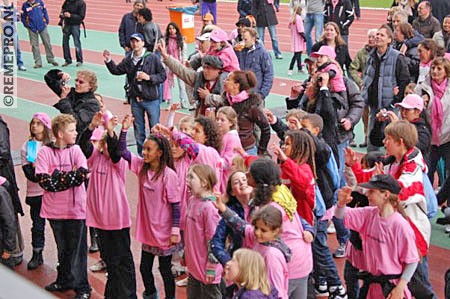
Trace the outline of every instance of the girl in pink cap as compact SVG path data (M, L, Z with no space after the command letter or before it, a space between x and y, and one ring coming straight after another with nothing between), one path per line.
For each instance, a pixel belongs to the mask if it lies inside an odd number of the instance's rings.
M31 227L32 237L33 255L26 267L30 270L35 269L44 263L42 253L45 241L45 219L40 217L40 213L42 201L42 197L44 192L37 182L34 165L38 152L43 144L48 144L51 140L51 118L45 113L38 112L33 115L29 126L30 134L29 139L21 146L21 152L22 168L27 179L26 202L30 207L30 214L32 221L32 229Z
M317 73L329 73L330 79L331 91L340 93L346 91L346 88L343 77L343 71L338 62L335 61L336 55L335 51L332 47L323 45L318 52L311 53L311 57L317 58Z

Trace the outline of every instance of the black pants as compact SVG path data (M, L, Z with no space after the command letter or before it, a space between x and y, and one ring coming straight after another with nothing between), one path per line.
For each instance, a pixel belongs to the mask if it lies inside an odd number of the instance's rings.
M352 0L352 5L353 3L355 13L358 19L359 18L361 17L360 9L360 5L359 0Z
M57 277L56 282L62 286L72 288L78 293L90 292L90 286L88 281L87 266L87 228L86 230L85 220L49 220L51 226L53 231L58 253L58 258Z
M297 67L299 71L302 70L302 64L301 66L302 60L302 52L295 52L293 57L292 58L290 63L289 70L292 70L294 66L295 62L297 62Z
M26 202L30 207L30 214L32 221L32 226L31 230L32 236L32 245L33 249L40 249L44 248L45 242L45 219L40 217L40 213L42 201L42 196L36 196L34 197L27 197Z
M154 278L152 271L155 255L142 250L142 255L141 260L140 269L144 284L145 288L145 294L148 296L153 294L157 291L155 287ZM172 264L171 265L172 255L167 256L159 256L159 270L163 279L165 292L165 298L170 299L175 298L175 280L171 270Z
M120 230L106 230L96 229L97 233L101 256L106 265L108 275L104 295L106 299L113 298L137 298L136 293L136 280L134 263L132 253L130 249L130 239L129 228L125 228Z

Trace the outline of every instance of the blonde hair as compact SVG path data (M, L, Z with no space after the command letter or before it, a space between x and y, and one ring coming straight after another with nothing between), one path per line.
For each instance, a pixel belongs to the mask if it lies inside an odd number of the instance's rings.
M228 120L229 122L230 120L231 125L230 129L237 129L237 114L235 110L230 106L223 106L225 107L221 107L217 112L217 114L220 113L224 114Z
M300 121L308 114L307 112L301 109L292 109L288 111L285 118L286 118L286 120L291 117L293 117Z
M292 14L290 19L290 23L295 24L296 24L296 17L297 15L301 16L303 11L303 10L302 6L298 3L296 3L293 8L292 10Z
M255 251L248 249L242 248L235 251L232 258L235 258L239 266L239 273L236 280L243 287L248 290L260 290L266 296L270 294L271 290L270 284L266 272L266 268L265 264L264 259L261 254Z
M405 120L401 120L399 121L390 123L384 130L385 136L390 135L395 141L399 142L402 140L407 150L411 149L411 148L415 147L418 141L418 134L417 130L415 126L409 122Z
M417 85L416 83L409 83L405 88L404 96L408 95L407 94L408 89L409 90L412 91L412 94L415 94L415 89Z
M236 155L232 160L232 165L234 164L233 172L236 172L240 171L245 173L247 170L247 168L245 166L245 161L243 157L239 155Z
M180 119L179 124L180 127L183 124L187 124L192 128L194 128L195 123L194 119L195 121L194 117L190 116L184 116L184 117Z
M91 88L90 87L90 91L94 92L96 91L98 86L97 83L97 77L95 72L88 70L79 70L81 71L77 71L77 76L83 76L89 84Z
M76 120L72 115L68 114L61 114L53 118L51 127L52 129L53 136L58 139L58 132L65 130L66 126L70 124L75 123L76 125Z
M196 165L192 165L189 169L189 172L192 172L196 174L202 183L205 183L206 185L205 189L208 191L213 191L214 186L217 184L218 180L214 171L211 166L204 164L194 164Z

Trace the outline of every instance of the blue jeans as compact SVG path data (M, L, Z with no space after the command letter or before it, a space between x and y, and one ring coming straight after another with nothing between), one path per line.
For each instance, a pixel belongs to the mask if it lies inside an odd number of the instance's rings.
M159 100L154 100L150 101L144 100L139 102L135 99L131 99L131 111L134 118L134 132L137 145L138 154L142 157L142 148L146 137L145 132L146 123L145 120L145 115L146 113L149 122L150 128L159 123L160 113L160 105Z
M328 287L334 286L338 286L342 285L337 268L327 244L327 227L328 221L317 220L315 224L316 228L316 236L312 244L312 248L314 263L314 274L315 284L317 288L321 284L327 283Z
M339 184L339 188L346 186L345 176L344 176L345 156L345 152L349 145L349 141L347 140L337 145L338 150L339 164L338 168L340 180Z
M307 14L305 20L305 33L307 49L308 56L311 52L311 49L313 45L313 43L311 34L312 32L312 28L315 27L315 42L317 42L320 38L322 34L324 22L324 18L323 13L316 13L312 14Z
M350 232L348 228L346 228L343 222L343 219L339 219L333 216L332 220L336 230L336 237L340 245L345 244L346 244L350 236Z
M67 25L63 27L63 50L65 62L69 63L73 62L72 61L70 50L69 40L71 35L73 36L74 44L76 51L76 58L77 62L83 62L82 51L80 39L80 25Z
M282 54L280 50L279 49L277 36L276 27L275 25L272 25L267 27L270 35L272 43L273 50L275 55L275 57L280 57ZM257 27L257 31L260 39L264 44L264 39L265 29L266 27Z
M359 271L359 269L355 267L347 260L345 261L344 270L344 277L347 289L347 294L349 299L358 299L359 297L359 289L360 291L359 281L357 275Z
M251 156L256 156L258 155L257 150L257 149L256 145L246 150L246 153Z

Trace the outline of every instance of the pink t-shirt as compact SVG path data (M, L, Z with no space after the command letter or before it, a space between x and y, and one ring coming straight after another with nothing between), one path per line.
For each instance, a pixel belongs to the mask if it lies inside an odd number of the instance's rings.
M139 198L137 210L135 238L140 242L147 245L160 248L164 250L169 249L170 238L172 234L172 208L171 203L175 203L179 202L179 189L178 178L176 172L167 166L157 180L151 180L155 172L148 170L146 174L141 175L141 170L144 164L143 159L133 154L131 156L130 170L138 176L139 182Z
M188 202L189 196L190 198L190 193L187 187L186 180L186 176L188 171L191 164L191 161L187 155L185 156L176 161L175 160L175 165L176 171L179 181L180 190L179 194L180 198L180 229L184 232L186 213Z
M29 180L27 180L27 184L26 195L28 197L32 197L39 196L43 195L44 191L39 185L38 183L33 182ZM30 164L27 159L27 147L28 141L22 145L21 150L21 159L22 165ZM37 146L37 151L38 153L42 146L42 142L35 141Z
M283 208L275 202L271 202L270 204L280 210L283 218L282 231L280 237L288 246L290 248L292 253L291 260L288 264L289 279L305 278L312 270L313 266L313 261L311 248L311 244L304 241L303 234L303 229L297 212L295 212L292 222Z
M228 179L231 174L231 167L233 158L236 156L235 148L242 148L242 147L238 133L236 130L231 130L223 136L222 143L222 150L220 155L223 160L223 170L221 178L221 185L225 190L227 183Z
M206 273L208 261L208 243L213 237L220 219L217 209L214 207L212 202L208 200L203 200L197 197L193 196L189 200L186 218L185 237L185 261L189 272L195 279L200 281L205 284L209 284L206 279ZM222 265L218 262L215 266L216 276L212 284L216 284L220 283L222 270Z
M222 186L221 182L221 178L223 170L223 163L222 159L216 149L212 147L207 146L197 143L199 147L199 151L197 157L192 161L192 165L197 164L206 164L212 167L215 171L218 182L214 189L221 192L226 191L222 188L226 188L226 186Z
M77 187L72 187L64 191L58 192L52 192L44 191L40 215L42 218L53 219L86 219L86 189L84 183ZM62 149L53 148L48 146L43 146L40 150L36 159L35 166L35 170L36 174L51 174L56 170L68 172L82 167L87 169L87 162L85 157L78 145L73 145Z
M346 208L346 212L344 220L345 226L360 233L363 243L363 250L366 270L374 275L401 274L406 264L417 262L420 260L415 242L414 232L408 222L397 212L386 218L380 216L378 208L374 207L364 207L362 208ZM369 290L367 298L383 298L382 291L379 284L371 284ZM404 296L411 299L410 291L406 288Z
M98 149L94 148L92 154L88 160L90 175L87 193L87 205L86 226L93 227L105 230L119 230L131 226L130 209L126 194L126 174L127 162L123 159L114 164L110 158L100 152Z

